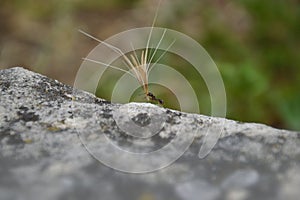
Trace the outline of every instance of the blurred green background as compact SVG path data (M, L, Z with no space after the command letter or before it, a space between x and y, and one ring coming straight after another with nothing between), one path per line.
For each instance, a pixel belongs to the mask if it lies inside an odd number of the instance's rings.
M227 95L228 105L227 117L242 121L261 122L275 127L296 130L300 130L300 4L299 0L188 0L163 0L159 10L156 25L176 30L185 33L199 42L208 52L216 63L223 77ZM56 0L0 0L0 65L1 69L17 66L22 66L53 78L65 83L72 85L78 69L84 57L98 44L76 32L79 28L104 39L122 31L138 27L151 26L158 0L66 0L62 1ZM201 103L200 107L203 114L209 114L210 110L209 94L204 92L197 95ZM159 96L166 100L168 106L176 108L177 100L172 101L172 94L167 93L163 94L158 91ZM105 90L98 92L100 97L109 98L109 91L113 84L106 82L107 86ZM185 70L185 76L195 82L192 71ZM205 86L196 89L204 90Z

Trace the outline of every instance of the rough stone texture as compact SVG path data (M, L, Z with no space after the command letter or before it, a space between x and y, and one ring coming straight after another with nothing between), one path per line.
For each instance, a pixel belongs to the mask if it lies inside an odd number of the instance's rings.
M256 199L285 199L294 200L299 199L300 193L300 133L275 129L264 125L251 123L242 123L226 119L223 127L224 119L184 113L145 104L130 104L140 110L144 107L154 109L153 113L159 116L163 113L167 116L163 129L151 139L137 140L133 137L128 135L118 128L113 116L122 105L109 103L83 91L76 90L59 82L21 68L13 68L0 71L0 200L71 199L101 199L105 200L134 199L142 200L167 199L207 200L224 199L231 200ZM192 144L182 156L172 165L152 173L140 174L122 173L102 164L83 147L82 139L97 153L105 151L101 141L97 140L99 135L105 135L116 144L122 147L137 151L143 148L149 151L159 147L182 134L191 135L195 137ZM222 126L223 133L215 146L208 156L200 160L197 155L207 129ZM138 126L145 126L150 123L146 113L131 111L137 113L132 119ZM132 163L136 166L143 166L143 163ZM103 152L112 156L117 156L110 152Z

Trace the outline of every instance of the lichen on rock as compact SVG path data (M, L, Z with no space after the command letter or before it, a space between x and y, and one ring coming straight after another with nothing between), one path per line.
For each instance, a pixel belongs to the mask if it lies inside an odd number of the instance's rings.
M18 67L0 71L0 199L116 199L179 199L284 199L299 199L300 169L300 133L272 128L265 125L252 123L240 123L236 121L176 111L145 103L114 104L83 91L78 90L36 73ZM158 165L160 161L166 161L175 152L184 147L171 142L175 141L191 143L176 160L163 168L150 173L134 174L121 172L98 159L101 154L113 164L125 163L123 167L130 167L127 169L149 169ZM204 159L199 159L198 153L208 131L222 129L222 134L211 152ZM168 147L169 151L150 157L144 163L142 158L134 157L134 153L149 153ZM119 148L132 153L120 155L119 151L111 151L105 146L107 141ZM149 125L154 123L154 127L149 129ZM127 134L128 130L134 134Z

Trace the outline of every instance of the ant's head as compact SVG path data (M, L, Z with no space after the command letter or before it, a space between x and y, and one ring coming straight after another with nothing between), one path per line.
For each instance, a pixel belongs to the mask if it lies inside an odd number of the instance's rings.
M162 106L164 103L165 102L161 99L158 99L158 101Z

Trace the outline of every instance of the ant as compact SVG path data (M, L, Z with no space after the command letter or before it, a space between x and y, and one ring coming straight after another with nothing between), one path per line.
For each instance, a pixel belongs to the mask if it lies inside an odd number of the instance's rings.
M153 93L149 92L146 94L148 100L151 101L157 102L161 105L165 104L163 103L165 102L161 99L157 98L156 97Z

